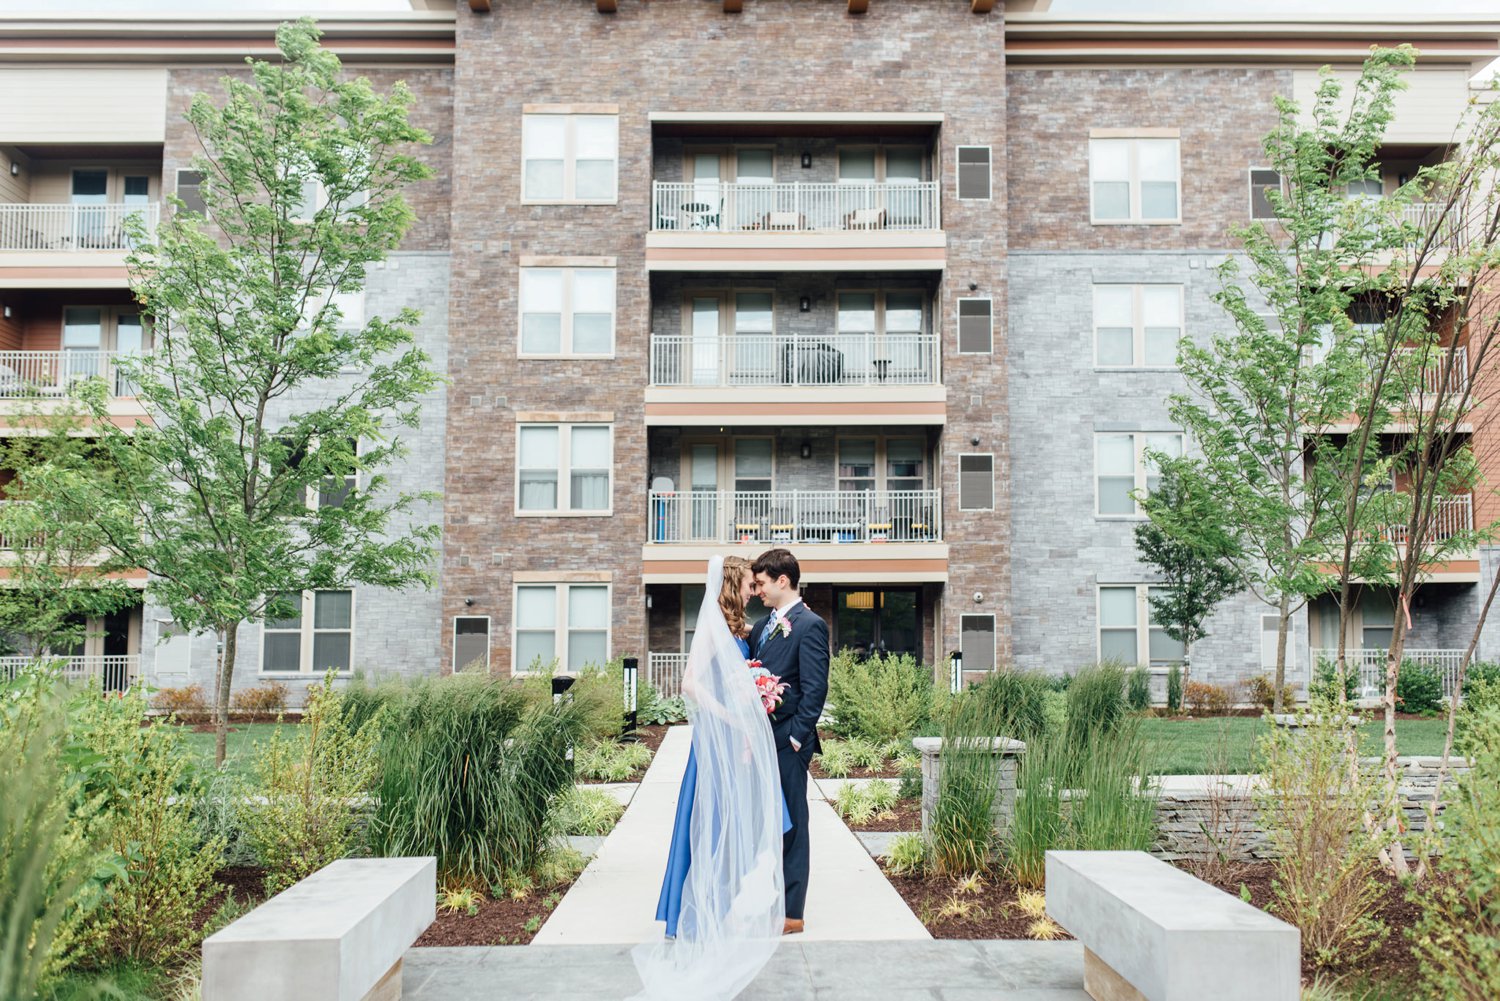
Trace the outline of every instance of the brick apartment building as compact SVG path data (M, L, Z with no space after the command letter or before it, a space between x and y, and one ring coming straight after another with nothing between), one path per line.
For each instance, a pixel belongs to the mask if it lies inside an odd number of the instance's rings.
M932 663L959 649L970 673L1008 664L1064 672L1106 655L1161 666L1181 653L1149 620L1150 575L1134 558L1132 488L1148 482L1141 449L1181 445L1164 400L1181 387L1170 345L1224 330L1212 267L1237 250L1231 231L1255 213L1275 95L1309 99L1322 63L1351 73L1373 42L1414 41L1424 52L1382 151L1384 192L1444 151L1479 69L1500 54L1500 21L1432 18L1250 20L1068 15L1039 4L952 0L575 0L433 0L418 10L325 17L326 43L379 86L408 81L437 175L408 192L419 223L348 314L421 310L420 342L451 380L430 399L394 488L441 488L440 586L431 593L309 593L300 620L245 628L236 684L311 677L328 664L373 672L432 673L479 661L504 674L555 657L564 667L633 654L668 688L692 635L706 557L786 545L802 559L806 600L831 622L836 647L910 652ZM123 212L159 212L165 192L193 195L184 104L248 54L271 55L271 19L0 19L0 139L0 362L31 390L84 364L107 374L111 351L150 350L150 328L130 304L116 231ZM144 605L96 625L76 665L171 685L207 679L214 639L176 635L165 611ZM1440 660L1465 643L1496 560L1488 550L1448 563L1423 590L1410 643ZM1262 670L1268 609L1248 597L1226 604L1193 654L1197 676L1225 682ZM1292 679L1302 681L1315 650L1334 645L1338 617L1320 604L1297 618ZM1383 647L1390 600L1371 588L1353 625L1355 647ZM1489 503L1456 499L1458 521ZM120 415L140 412L122 388ZM1500 656L1500 631L1480 651Z

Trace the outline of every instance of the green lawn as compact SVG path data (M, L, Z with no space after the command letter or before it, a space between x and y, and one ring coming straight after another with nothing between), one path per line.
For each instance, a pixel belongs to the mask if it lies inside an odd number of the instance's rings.
M1199 774L1213 772L1240 774L1252 771L1252 754L1255 738L1266 730L1263 719L1248 717L1225 717L1184 721L1144 718L1139 723L1154 752L1153 768L1165 774ZM1446 719L1397 720L1398 751L1404 755L1441 755L1446 729ZM1377 720L1361 727L1362 751L1371 755L1381 753L1383 746L1383 723Z
M272 734L279 728L291 733L301 724L287 723L256 723L252 724L232 723L228 735L226 765L228 769L249 777L257 746L269 740ZM212 766L214 760L215 734L211 732L196 732L188 731L189 745L205 765Z

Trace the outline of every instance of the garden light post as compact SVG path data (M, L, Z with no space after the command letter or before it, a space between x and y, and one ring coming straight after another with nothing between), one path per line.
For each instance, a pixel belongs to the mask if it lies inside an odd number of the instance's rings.
M638 724L638 657L625 657L623 661L624 703L627 726L627 734L633 734Z
M552 698L555 704L559 704L564 700L565 694L577 679L572 675L554 675L551 679ZM570 742L566 750L565 759L571 763L574 757L574 748ZM567 696L571 701L571 694Z
M952 651L950 655L950 689L952 694L958 695L962 688L962 651Z

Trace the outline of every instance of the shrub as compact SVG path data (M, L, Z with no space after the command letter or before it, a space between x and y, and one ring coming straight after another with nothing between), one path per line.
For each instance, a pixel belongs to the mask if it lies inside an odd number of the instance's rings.
M648 682L641 682L638 687L637 698L637 721L639 725L667 725L683 721L687 718L686 707L682 698L678 696L663 699L657 689Z
M991 674L967 692L966 696L982 703L981 711L997 725L993 736L1006 736L1026 741L1045 731L1049 725L1048 700L1050 693L1047 678L1039 673L1003 670Z
M895 876L909 876L920 875L927 867L929 850L927 844L919 833L905 833L893 838L887 850L886 863L888 870Z
M213 773L207 780L193 806L193 816L200 844L206 845L217 842L223 845L218 864L222 866L245 866L258 864L259 860L247 836L243 821L243 801L249 791L244 780L238 773L225 769Z
M1166 701L1169 714L1177 714L1181 712L1183 703L1183 677L1181 667L1178 663L1174 663L1169 666L1167 678L1167 684Z
M616 798L601 790L569 787L557 796L553 803L551 821L556 832L561 835L602 836L610 832L624 812L624 808Z
M418 679L393 690L386 703L388 717L381 729L378 809L371 824L372 846L379 855L436 855L441 883L483 888L539 873L548 863L547 815L553 797L573 782L565 750L584 736L584 725L574 703L532 700L516 683L484 675L461 673L445 677Z
M919 800L922 792L922 771L919 763L908 763L902 766L897 794L900 800Z
M1142 713L1151 707L1150 687L1150 673L1148 668L1139 665L1129 673L1127 696L1127 701L1131 710Z
M1500 827L1500 711L1491 708L1471 718L1473 769L1459 780L1457 795L1451 798L1443 817L1446 849L1436 865L1447 878L1432 882L1412 891L1411 898L1422 911L1412 935L1413 948L1423 978L1435 997L1476 1000L1500 997L1500 881L1500 842L1493 836Z
M1339 692L1337 663L1321 657L1315 673L1315 678L1309 687L1309 701L1329 702L1338 700ZM1351 702L1358 698L1360 685L1357 668L1346 661L1346 669L1343 680L1343 700Z
M71 954L83 965L130 963L166 965L185 957L199 942L197 917L218 889L212 878L225 846L217 837L203 843L192 811L202 792L202 781L182 728L165 725L141 726L148 706L136 691L103 700L93 689L81 693L70 709L69 737L63 760L73 774L77 796L97 808L84 822L85 838L103 851L106 875L98 886L104 902L85 911L71 929Z
M567 689L567 696L587 733L605 739L618 738L624 729L625 717L623 659L617 658L604 665L587 664L576 673L574 683ZM558 673L558 661L544 663L537 659L520 683L536 705L550 704L552 700L552 680ZM637 697L637 719L642 704L641 689L638 684Z
M241 818L247 843L267 870L265 886L273 894L352 852L357 845L356 806L372 788L378 764L377 751L382 716L378 712L358 729L351 729L342 708L342 694L335 688L331 671L322 684L309 689L303 723L290 738L278 729L262 749L255 765L255 790L266 802L245 802Z
M1117 663L1105 662L1083 669L1075 678L1067 690L1067 728L1070 743L1083 745L1094 733L1110 733L1126 719L1127 709L1124 692L1125 682L1125 669Z
M932 670L906 655L875 656L861 661L846 649L833 658L829 672L828 707L834 719L829 728L841 738L861 737L876 744L912 736L919 732L930 718L933 696Z
M1411 713L1435 713L1441 710L1443 702L1443 683L1440 675L1428 666L1411 660L1404 660L1399 668L1397 683L1397 697L1404 711Z
M1471 757L1476 749L1473 745L1479 734L1478 720L1493 712L1500 711L1500 681L1482 677L1471 682L1467 679L1463 689L1464 695L1456 721L1455 746L1461 752Z
M636 743L623 744L612 740L595 740L575 749L575 768L579 777L609 782L625 782L634 779L651 761L652 753L649 747Z
M202 722L210 717L202 686L196 685L174 688L163 688L157 691L152 701L152 707L167 712L183 722Z
M1232 695L1227 688L1204 682L1188 682L1184 689L1185 700L1190 712L1196 715L1223 715L1229 711L1233 703Z
M285 712L289 693L287 687L279 682L271 681L259 686L243 689L233 695L230 707L241 713L260 715L277 715Z
M1257 797L1261 821L1274 855L1273 910L1301 930L1304 953L1320 968L1356 961L1377 947L1386 931L1374 915L1382 890L1374 877L1379 865L1377 858L1386 836L1369 832L1363 822L1364 811L1381 797L1378 778L1350 762L1357 752L1355 732L1342 724L1346 715L1334 702L1320 701L1311 705L1298 734L1277 726L1258 740L1264 785Z
M1471 687L1480 683L1486 683L1492 686L1500 686L1500 663L1475 660L1470 663L1465 672L1465 679L1463 694L1466 699L1469 695Z
M1272 711L1275 703L1275 686L1273 680L1265 674L1252 676L1244 681L1246 700L1261 707L1267 711ZM1295 687L1288 683L1282 685L1282 705L1288 710L1295 705Z

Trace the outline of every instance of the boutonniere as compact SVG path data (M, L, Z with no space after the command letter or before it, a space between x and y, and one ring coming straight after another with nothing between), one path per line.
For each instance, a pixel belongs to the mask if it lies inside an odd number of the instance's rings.
M778 635L789 639L791 632L791 625L788 619L783 617L779 619L773 627L769 638L774 638Z

